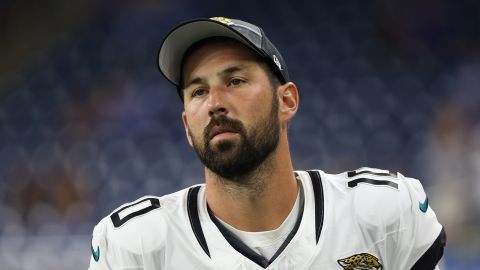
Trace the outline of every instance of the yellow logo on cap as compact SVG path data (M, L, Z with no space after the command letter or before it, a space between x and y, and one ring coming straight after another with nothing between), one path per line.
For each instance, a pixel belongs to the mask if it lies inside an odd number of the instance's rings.
M232 20L228 18L224 17L213 17L209 19L214 20L220 22L224 24L230 25L233 24Z

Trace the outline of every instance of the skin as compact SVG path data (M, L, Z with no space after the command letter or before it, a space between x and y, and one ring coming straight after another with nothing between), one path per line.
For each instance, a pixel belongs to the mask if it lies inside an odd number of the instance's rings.
M263 124L272 112L272 98L278 99L278 122L280 126L278 145L258 167L246 174L229 179L223 178L205 167L206 199L211 210L217 217L238 229L253 232L273 230L279 227L293 208L298 192L298 185L294 175L289 148L287 132L287 125L297 112L299 99L297 87L291 82L278 86L272 95L272 86L265 71L252 51L239 43L231 41L208 43L195 50L185 59L183 71L184 85L184 110L182 117L187 138L190 145L203 145L205 141L203 132L213 117L223 116L240 121L248 133ZM229 141L235 149L241 141L241 136L234 132L224 132L210 139L211 148L218 147L222 142ZM226 152L221 155L228 155L232 153ZM231 72L232 67L237 69Z

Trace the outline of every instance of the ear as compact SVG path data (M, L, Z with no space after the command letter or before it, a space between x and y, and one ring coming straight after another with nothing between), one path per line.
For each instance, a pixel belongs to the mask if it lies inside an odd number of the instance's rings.
M193 147L192 139L188 128L188 124L187 117L185 111L183 111L182 114L182 119L186 135L188 141L190 145L191 146Z
M278 90L279 106L279 115L281 123L288 123L294 116L298 110L299 100L298 90L295 84L291 82L286 83L286 84L279 86Z

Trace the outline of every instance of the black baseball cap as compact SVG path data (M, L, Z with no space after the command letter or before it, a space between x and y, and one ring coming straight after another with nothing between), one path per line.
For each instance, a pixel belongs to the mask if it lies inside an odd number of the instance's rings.
M247 46L257 53L272 69L279 79L281 83L289 82L288 70L285 61L280 53L267 37L264 32L260 27L244 21L222 17L196 19L184 22L177 26L167 34L160 47L158 55L158 65L161 72L165 77L179 89L181 76L181 72L184 55L191 46L202 40L213 37L224 37L236 40Z

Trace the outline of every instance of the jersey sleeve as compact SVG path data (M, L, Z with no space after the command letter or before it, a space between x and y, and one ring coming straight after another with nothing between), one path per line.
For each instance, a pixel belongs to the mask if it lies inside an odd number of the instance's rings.
M420 182L415 179L405 177L398 173L399 183L399 187L401 191L400 209L402 210L398 222L399 231L393 243L395 252L393 259L395 265L402 265L401 269L411 269L434 270L443 254L443 250L446 243L446 235L442 226L438 221L434 212L429 205L428 198Z
M94 229L91 244L91 249L90 270L127 270L154 269L158 270L162 269L165 255L164 251L166 232L166 225L165 218L160 208L160 198L157 197L145 196L131 203L124 204L118 208L108 216L102 219Z
M108 237L109 223L110 221L108 216L100 221L98 225L94 229L91 244L91 254L89 270L122 270L127 269L132 270L143 269L141 264L141 256L131 251L124 248L112 241Z

